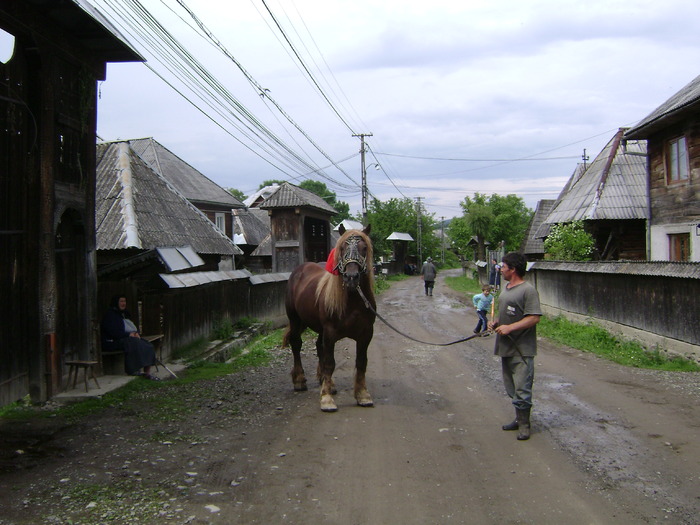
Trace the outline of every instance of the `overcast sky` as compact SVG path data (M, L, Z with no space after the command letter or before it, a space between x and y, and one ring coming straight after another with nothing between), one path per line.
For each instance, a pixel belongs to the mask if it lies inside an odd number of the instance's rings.
M420 197L428 213L447 218L461 214L459 202L476 192L520 195L533 210L540 199L555 199L586 150L592 161L618 128L634 125L700 73L700 4L697 0L577 1L556 0L522 1L265 0L275 22L261 0L182 0L236 60L238 66L184 23L195 25L176 0L142 0L143 5L190 51L244 108L311 167L286 165L218 117L206 117L143 64L109 64L106 81L99 84L98 135L105 140L152 137L220 185L252 194L264 179L285 179L297 184L306 177L325 182L355 213L361 211L359 139L351 135L368 133L367 181L370 194L382 199ZM203 109L207 106L173 78L109 5L129 5L132 0L91 0L147 59L150 66ZM301 67L275 23L280 24L313 77ZM323 176L309 172L322 167ZM248 81L239 66L254 80Z

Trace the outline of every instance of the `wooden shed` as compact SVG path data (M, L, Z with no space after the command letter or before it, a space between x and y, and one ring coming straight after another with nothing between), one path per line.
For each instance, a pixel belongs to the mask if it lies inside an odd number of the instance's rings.
M326 260L330 251L331 229L330 218L337 213L335 209L314 193L285 182L280 185L259 207L269 212L270 216L272 251L272 272L288 272L304 262L318 262Z
M43 401L62 390L67 373L63 362L70 358L87 359L94 356L96 343L95 200L96 81L106 79L106 62L138 61L142 59L95 10L71 0L4 0L0 5L0 30L6 33L4 41L14 40L8 59L0 63L0 164L0 275L3 298L0 304L0 315L6 328L0 352L0 405L12 402L29 394L33 401Z

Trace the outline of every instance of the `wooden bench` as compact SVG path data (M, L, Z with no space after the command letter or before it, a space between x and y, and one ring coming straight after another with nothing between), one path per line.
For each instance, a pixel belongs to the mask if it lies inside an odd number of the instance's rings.
M141 336L141 338L153 344L156 357L156 370L158 370L158 363L162 361L162 342L165 334L156 334L154 335L145 335Z
M121 350L114 351L102 352L101 354L103 358L103 372L106 374L116 374L124 373L124 352ZM162 342L164 338L164 334L155 334L153 335L142 335L141 338L153 344L157 360L156 365L156 370L158 370L158 362L162 362ZM115 357L114 363L112 363L112 366L107 366L104 359L105 357L110 358Z
M71 375L72 377L72 388L76 387L78 372L81 367L84 371L84 375L85 391L88 392L88 381L87 376L89 368L91 378L95 381L98 389L100 388L99 384L95 375L94 366L98 364L98 361L84 360L73 360L65 362L65 365L69 366L68 385L71 385Z

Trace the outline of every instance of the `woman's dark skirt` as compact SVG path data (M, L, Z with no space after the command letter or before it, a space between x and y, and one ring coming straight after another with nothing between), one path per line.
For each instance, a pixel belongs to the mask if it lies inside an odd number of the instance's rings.
M125 356L125 372L129 375L134 375L138 373L141 368L156 365L156 359L154 347L149 341L136 337L126 337L123 341Z

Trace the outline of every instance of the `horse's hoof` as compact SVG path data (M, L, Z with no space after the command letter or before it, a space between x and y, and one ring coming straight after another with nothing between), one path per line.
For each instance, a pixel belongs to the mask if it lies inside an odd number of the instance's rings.
M306 382L302 382L304 383L295 383L294 386L294 390L297 391L307 391L308 389Z
M321 396L321 410L325 412L334 412L338 409L331 395L326 394Z
M368 392L364 391L356 394L356 400L358 405L364 407L372 407L374 404L372 399Z

